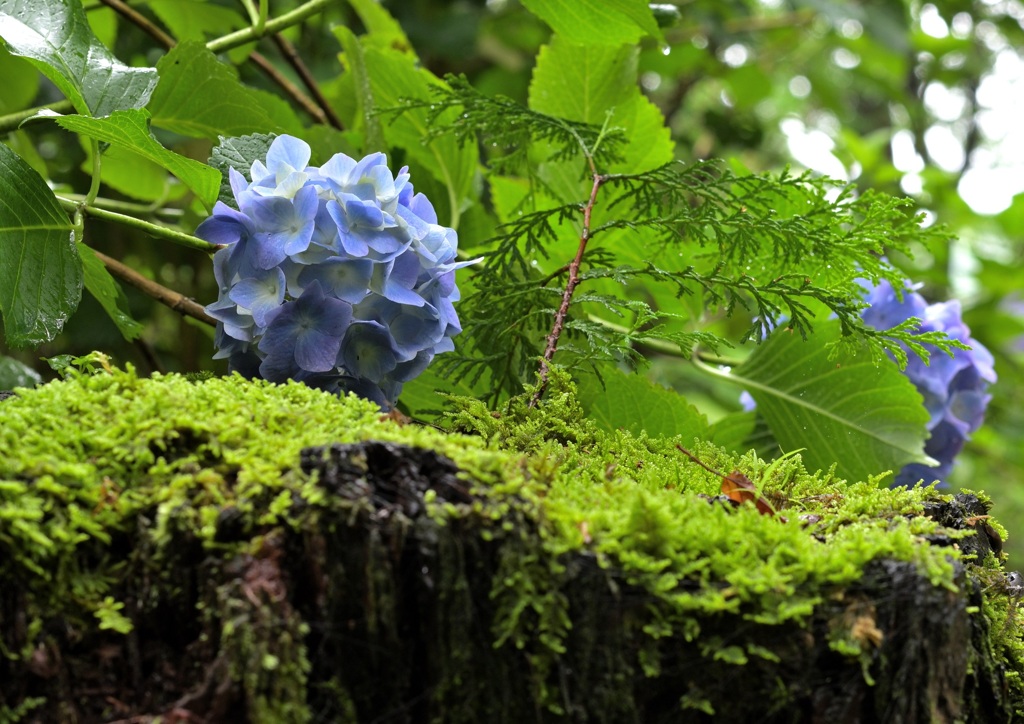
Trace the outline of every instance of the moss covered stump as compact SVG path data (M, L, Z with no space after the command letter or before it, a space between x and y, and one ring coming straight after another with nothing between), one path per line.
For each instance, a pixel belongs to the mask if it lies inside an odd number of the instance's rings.
M1019 576L1001 570L999 528L983 495L880 489L875 481L848 482L805 471L796 455L768 464L750 455L737 458L704 443L601 432L581 417L569 387L555 385L544 408L534 412L517 400L499 417L468 401L452 422L462 434L384 420L372 405L292 385L277 386L231 378L193 382L175 375L145 379L114 369L71 377L0 401L0 722L347 722L676 722L1009 722L1023 706ZM680 442L718 470L742 470L776 511L771 515L720 495L721 479L679 454Z

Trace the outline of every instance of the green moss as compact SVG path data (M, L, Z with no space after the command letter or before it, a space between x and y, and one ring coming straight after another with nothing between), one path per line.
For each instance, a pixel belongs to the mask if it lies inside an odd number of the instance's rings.
M17 636L0 637L0 654L26 661L42 643L47 620L123 636L139 614L166 601L199 599L204 639L219 647L255 721L304 721L311 660L305 614L275 594L285 530L297 533L344 525L362 512L358 501L340 501L296 464L304 447L374 439L433 449L453 460L477 498L469 507L426 494L428 519L404 534L435 541L444 561L438 586L443 605L468 619L478 605L469 598L463 550L443 531L470 515L480 520L480 545L500 542L491 589L491 647L512 647L525 655L536 700L554 714L564 709L555 669L568 647L601 649L572 622L598 612L574 612L574 555L652 597L656 604L630 613L625 630L635 633L642 672L656 677L666 664L663 640L697 641L707 662L739 667L778 660L778 653L760 644L727 642L706 625L730 617L748 626L804 625L835 592L861 578L868 563L881 559L911 562L935 587L957 591L955 549L930 544L937 535L955 538L974 531L947 531L924 515L926 502L942 497L931 489L888 490L872 480L847 484L829 471L806 472L797 454L769 465L750 454L736 458L704 442L601 432L586 420L564 375L554 372L545 401L535 410L524 395L495 416L476 401L463 401L452 422L464 435L384 420L374 406L355 398L339 399L297 384L273 385L234 377L194 381L175 375L140 378L131 369L78 373L0 403L0 499L0 580L21 589L26 622ZM977 615L989 618L995 657L1014 672L1009 679L1015 701L1023 701L1021 633L1013 591L999 591L999 561L991 557L976 564L993 582ZM397 605L384 542L368 562L367 617L374 631L386 631ZM683 444L714 469L744 473L779 512L772 516L716 499L723 480L684 457L676 445ZM436 633L449 655L441 665L448 677L434 695L456 699L474 674L473 646L454 631ZM867 648L855 617L829 631L834 651L868 665ZM169 574L186 561L205 561L204 577L226 582L199 595ZM353 711L358 694L333 681L317 683L344 713ZM676 692L680 705L705 710L712 705L700 689ZM624 677L607 692L609 702L628 695L630 681Z

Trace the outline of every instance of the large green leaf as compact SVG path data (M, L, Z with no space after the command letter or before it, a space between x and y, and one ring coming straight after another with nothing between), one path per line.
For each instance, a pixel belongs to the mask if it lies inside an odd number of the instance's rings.
M0 77L5 78L0 90L0 114L7 114L27 107L38 93L40 77L26 60L12 56L0 43Z
M146 110L134 109L116 112L105 118L92 118L78 115L56 116L55 120L63 128L131 151L167 169L192 190L209 208L217 198L220 185L220 174L209 166L166 149L152 135L149 128L149 114Z
M12 390L17 387L31 388L36 386L42 381L41 377L36 371L17 360L0 354L0 390L5 391Z
M442 377L432 369L429 368L413 380L404 384L399 400L400 406L407 414L416 419L430 421L440 418L442 412L449 406L443 394L448 394L481 399L486 392L482 383L475 387L469 384L464 377L453 376L449 378Z
M523 0L523 5L550 25L558 34L575 43L582 45L636 43L642 37L650 35L662 40L663 36L654 15L649 7L647 0Z
M154 126L187 136L215 140L220 136L231 137L254 133L271 133L301 135L302 125L292 108L283 99L264 91L246 87L239 82L234 68L221 62L199 41L189 40L174 47L156 64L160 79L148 106Z
M90 247L83 245L79 246L84 272L84 283L89 292L97 299L126 340L131 341L138 337L143 328L141 324L132 318L128 310L127 300L120 286L107 270L103 263Z
M13 346L35 345L52 340L79 303L82 289L82 267L72 236L72 224L43 179L7 146L0 144L0 312L3 316L7 342Z
M188 193L187 187L176 180L166 169L142 156L119 146L110 145L102 152L101 179L103 184L133 199L144 202L167 201L179 198ZM86 157L80 167L85 174L92 174L92 143L84 136L79 139Z
M836 462L839 474L851 481L861 481L885 471L898 472L905 464L913 462L933 462L924 452L928 414L915 387L895 365L886 361L875 365L868 354L830 358L826 343L838 337L838 322L831 321L816 327L816 334L805 341L799 335L779 329L728 376L751 393L781 448L787 451L804 447L803 458L809 469L827 469Z
M157 81L155 69L125 66L101 44L91 30L79 0L0 0L0 36L12 54L26 58L54 83L72 103L79 113L103 117L117 110L140 108L147 103Z
M228 31L235 30L246 25L245 18L234 8L221 6L201 0L148 0L147 4L150 9L170 31L171 35L178 41L193 39L202 40L208 35L221 35Z
M339 55L347 70L346 76L352 79L355 126L357 130L362 130L364 138L363 149L379 149L385 146L381 120L375 109L373 96L368 75L363 47L357 36L345 26L338 26L333 30L343 49L343 53Z
M602 125L611 112L610 125L623 130L627 141L621 152L623 160L599 172L637 173L650 170L674 160L674 145L662 114L640 91L637 81L637 50L628 46L576 46L557 36L549 44L541 49L529 88L529 106L536 111L570 120Z
M361 22L367 33L366 39L368 43L380 47L392 47L404 50L411 50L412 46L400 25L377 0L347 0L358 15Z
M771 459L781 452L778 444L761 415L754 410L727 414L719 419L709 427L708 439L717 445L738 453L744 453L752 449L763 459Z
M681 436L688 442L695 437L706 438L708 434L707 418L678 393L656 384L637 374L627 374L616 369L602 371L604 384L593 375L581 376L576 382L580 401L588 417L607 430L624 429L635 434L643 432L650 436Z
M389 144L404 148L411 161L413 182L422 168L442 182L448 191L451 213L450 225L456 228L462 203L468 194L477 168L478 154L475 144L461 145L449 134L429 140L430 126L427 121L427 109L414 109L386 121L384 133ZM417 66L417 61L412 55L390 49L365 47L365 59L374 105L379 109L397 108L404 99L429 101L431 97L430 86L443 83L427 71ZM442 127L458 109L453 109L439 117L435 124Z

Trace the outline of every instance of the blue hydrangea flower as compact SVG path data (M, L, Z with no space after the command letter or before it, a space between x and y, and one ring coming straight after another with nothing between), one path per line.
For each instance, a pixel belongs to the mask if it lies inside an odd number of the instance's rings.
M421 373L437 354L454 349L452 338L462 330L453 303L459 299L454 271L476 261L457 261L457 232L438 224L436 213L426 196L415 193L406 167L393 175L384 154L376 153L359 160L338 153L320 167L310 166L311 150L305 142L286 135L273 140L265 159L253 162L248 179L233 168L228 175L237 208L218 202L210 218L199 224L196 235L223 247L213 257L220 298L206 309L217 322L215 358L227 358L232 371L276 381L293 379L336 393L353 392L390 409L406 383Z
M867 307L862 315L865 322L879 329L888 329L912 316L922 319L920 332L939 331L970 346L969 350L954 349L952 357L934 348L927 364L915 355L910 354L905 372L921 394L930 416L927 428L931 432L924 451L940 463L938 467L930 467L915 463L905 466L896 477L896 484L912 485L918 482L944 481L951 472L954 459L970 435L982 425L986 407L991 398L987 391L989 385L997 380L992 355L982 344L972 338L969 329L962 319L960 301L954 300L929 305L913 288L905 290L900 300L891 284L883 280L875 288L865 284Z

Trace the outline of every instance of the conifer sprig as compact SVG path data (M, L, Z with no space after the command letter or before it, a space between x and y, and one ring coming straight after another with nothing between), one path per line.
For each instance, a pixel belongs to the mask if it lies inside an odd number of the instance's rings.
M904 275L888 263L884 255L941 236L941 229L921 227L921 219L908 212L909 201L869 192L858 195L852 187L806 174L738 175L714 162L672 163L641 173L606 173L621 157L623 134L607 124L600 127L546 116L505 99L482 96L461 78L450 77L427 106L433 119L455 105L462 110L450 124L434 127L434 134L451 132L464 142L479 138L490 170L499 174L518 169L531 177L531 190L546 182L536 170L538 157L557 162L575 159L580 165L580 199L561 203L531 192L493 240L486 264L475 271L474 292L463 303L466 344L447 360L446 371L460 370L474 380L489 373L495 392L517 393L540 359L540 381L534 401L543 393L546 370L555 357L565 365L611 360L636 364L644 362L637 348L654 339L663 350L669 339L678 341L683 356L697 343L712 349L730 342L702 327L710 317L743 311L750 321L740 340L762 340L780 326L807 336L817 320L831 315L839 319L844 339L854 339L878 358L889 351L901 365L906 363L906 351L926 355L925 341L946 352L956 344L937 335L915 338L913 328L902 326L882 333L865 326L859 315L864 306L859 278L903 287ZM664 294L642 300L627 295L639 286L668 289L675 298L698 293L706 313L699 318L678 319L679 305L667 307ZM571 257L566 248L570 238L577 240Z

